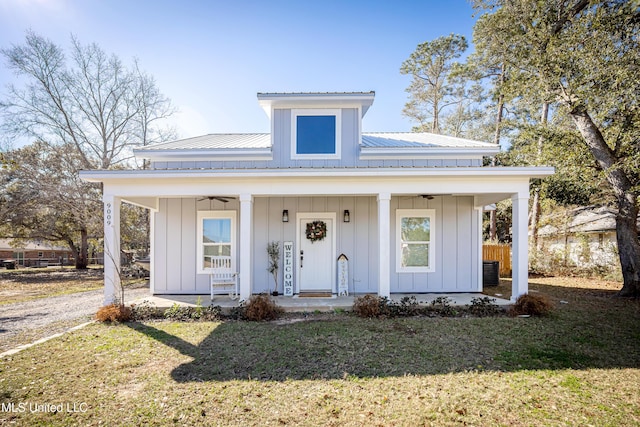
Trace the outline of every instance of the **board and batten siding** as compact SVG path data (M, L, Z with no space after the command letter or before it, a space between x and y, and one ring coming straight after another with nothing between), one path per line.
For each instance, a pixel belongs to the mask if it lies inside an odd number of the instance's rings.
M187 198L172 198L159 200L159 211L152 215L152 234L153 262L150 280L151 292L155 294L206 294L210 292L208 275L197 274L197 211L218 211L231 210L238 211L239 203L236 199L225 203L215 200Z
M447 292L469 292L482 290L479 278L480 216L474 207L472 197L435 196L431 201L421 197L400 196L391 198L391 289L392 293ZM336 246L335 261L342 252L349 258L349 293L378 293L378 249L377 198L368 196L346 196L342 197L255 197L253 211L252 294L274 289L273 278L268 271L267 244L272 241L279 241L281 249L285 241L294 241L294 264L299 261L299 251L296 245L296 213L301 212L336 212ZM151 288L153 294L208 294L208 275L197 274L197 211L214 210L239 210L238 200L231 200L227 203L189 198L160 199L159 211L152 216L153 270L151 274ZM396 273L396 209L434 209L436 217L435 246L435 271L430 273ZM282 293L282 254L278 282L278 291ZM350 210L351 222L343 223L343 210ZM282 212L285 208L289 213L289 223L282 222ZM237 239L236 256L242 243ZM235 237L239 239L238 223Z
M481 222L477 211L473 205L473 197L436 196L431 200L420 197L404 197L400 196L391 198L391 240L392 244L391 257L391 293L452 292L478 292L482 290L479 275L480 230ZM396 209L435 209L435 271L428 273L396 273L397 248Z
M339 255L344 253L349 260L349 291L360 293L376 293L378 284L377 266L377 203L375 197L358 196L348 197L264 197L254 198L254 214L253 281L253 292L258 293L273 290L274 282L271 274L267 271L268 261L266 249L269 242L278 241L282 250L283 242L290 241L294 243L294 264L299 263L299 249L296 245L296 217L299 212L336 213L336 251L334 258L336 262ZM278 282L278 292L283 293L282 271L282 253ZM351 222L343 223L343 210L350 210ZM282 210L288 210L289 222L282 222ZM296 277L294 277L294 291L298 293Z

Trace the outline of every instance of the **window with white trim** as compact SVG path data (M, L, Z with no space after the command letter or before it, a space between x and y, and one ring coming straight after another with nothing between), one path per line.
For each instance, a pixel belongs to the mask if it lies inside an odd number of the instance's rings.
M291 131L292 138L291 145L291 155L292 159L339 159L341 150L341 109L292 109L291 124L292 122Z
M397 209L396 214L396 273L407 272L411 273L432 272L435 270L435 210L431 209Z
M232 268L235 268L235 256L236 248L235 244L236 228L236 211L198 211L197 251L198 263L198 271L201 273L206 273L211 264L212 257L221 256L231 256L232 264Z

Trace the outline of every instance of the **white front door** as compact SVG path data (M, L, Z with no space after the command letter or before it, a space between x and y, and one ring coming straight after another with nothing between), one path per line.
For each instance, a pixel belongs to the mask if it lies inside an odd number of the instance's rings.
M336 262L334 258L335 250L335 231L336 213L317 214L311 213L299 213L298 218L298 292L333 292L334 288L335 268ZM326 228L325 238L313 240L313 234L317 234Z

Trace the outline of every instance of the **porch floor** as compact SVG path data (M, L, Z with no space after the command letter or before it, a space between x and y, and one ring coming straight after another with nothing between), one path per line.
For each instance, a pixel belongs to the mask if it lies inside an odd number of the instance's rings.
M273 297L278 305L283 308L285 312L311 312L315 311L328 312L338 309L343 310L350 310L357 295L353 296L336 296L331 298L323 297L287 297L283 296ZM132 301L133 304L139 304L146 301L161 309L170 308L175 302L181 306L196 306L197 298L201 299L200 304L205 307L211 305L212 301L209 295L152 295ZM393 294L390 299L398 303L402 298L414 296L420 305L427 305L439 297L448 297L451 305L456 306L470 305L473 298L481 298L488 295L480 293L430 293L426 294ZM238 299L233 300L227 296L214 296L213 303L225 309L237 307L239 303ZM495 299L495 305L506 306L512 303L508 300L495 297L489 297Z

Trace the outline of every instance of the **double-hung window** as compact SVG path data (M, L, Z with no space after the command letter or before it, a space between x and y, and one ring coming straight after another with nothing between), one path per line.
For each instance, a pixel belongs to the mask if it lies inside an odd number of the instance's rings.
M236 217L236 211L198 211L198 218L197 252L198 262L198 270L202 273L206 273L207 269L211 267L213 257L225 256L231 257L232 265L233 269L235 265L235 239L236 231L235 227Z
M291 131L292 136L291 147L291 155L292 159L339 159L341 147L341 109L293 109L291 120L292 124Z
M435 210L429 209L397 209L396 214L396 270L398 273L405 272L411 272L415 273L426 272L433 272L435 261Z

